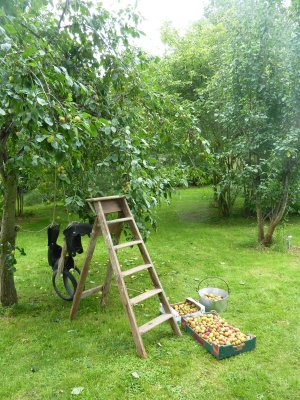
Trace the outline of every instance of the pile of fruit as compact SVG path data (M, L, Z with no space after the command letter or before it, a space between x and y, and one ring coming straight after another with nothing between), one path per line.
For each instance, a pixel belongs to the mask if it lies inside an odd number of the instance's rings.
M172 305L172 308L181 316L194 313L200 311L199 307L197 306L193 303L187 300L185 302Z
M212 293L207 293L209 294L205 294L204 297L209 300L212 301L218 301L223 299L223 296L219 295L216 295Z
M187 317L186 321L189 327L201 337L211 344L214 344L219 346L224 345L239 345L244 342L250 337L240 332L240 330L228 324L225 320L214 314L204 314L196 317Z

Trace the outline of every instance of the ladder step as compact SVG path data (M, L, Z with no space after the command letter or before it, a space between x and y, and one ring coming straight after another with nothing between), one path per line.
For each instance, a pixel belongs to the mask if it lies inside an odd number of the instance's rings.
M103 290L103 285L101 285L96 287L83 291L81 295L81 299L86 297L90 295Z
M115 219L107 221L107 225L112 225L117 223L121 223L129 221L132 221L132 218L130 217L125 217L127 218L123 218Z
M130 247L136 245L143 243L143 241L141 240L135 240L137 241L133 241L124 243L117 245L114 246L114 249L117 250L124 248Z
M158 289L152 289L147 291L143 293L142 294L130 299L131 306L132 305L133 305L141 302L156 295L163 292L161 288L156 288Z
M172 318L173 318L172 314L163 314L159 316L139 327L139 332L141 335L145 333L155 327Z
M136 273L152 267L152 264L144 264L125 271L122 271L122 276L124 277L132 275Z

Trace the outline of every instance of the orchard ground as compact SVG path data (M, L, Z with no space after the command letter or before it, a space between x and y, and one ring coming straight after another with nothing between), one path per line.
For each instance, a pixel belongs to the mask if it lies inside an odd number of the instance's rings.
M18 257L16 281L20 304L10 308L0 308L0 366L2 373L0 391L0 398L8 400L57 399L74 399L73 389L79 387L77 399L196 399L279 399L298 399L298 365L297 356L299 345L297 330L299 326L299 275L300 253L286 251L285 240L288 235L293 235L293 244L300 246L299 217L293 217L277 231L274 245L265 251L256 247L256 220L242 217L239 207L231 219L220 219L211 205L212 192L208 188L182 190L175 195L170 206L162 205L158 211L158 228L146 243L170 302L176 302L191 296L197 299L196 288L200 279L214 274L228 281L231 291L228 308L223 317L246 333L257 335L257 349L219 362L184 332L182 338L173 336L167 323L143 335L148 357L145 361L137 357L133 340L116 285L113 280L107 308L99 310L99 297L93 296L82 300L76 320L69 322L70 304L59 299L52 289L50 268L47 264L47 242L46 231L34 233L25 230L38 231L51 220L52 210L50 206L40 205L26 208L26 216L18 222L25 231L18 232L18 245L25 248L27 255ZM107 256L101 239L91 266L88 286L102 283ZM150 300L135 308L140 325L158 314L158 301ZM151 286L148 276L144 273L129 278L127 283L132 296ZM137 254L131 250L123 253L122 264L125 269L137 263ZM62 206L56 211L62 227L67 225L68 219ZM76 264L81 267L84 254L76 257ZM83 242L86 250L87 238Z

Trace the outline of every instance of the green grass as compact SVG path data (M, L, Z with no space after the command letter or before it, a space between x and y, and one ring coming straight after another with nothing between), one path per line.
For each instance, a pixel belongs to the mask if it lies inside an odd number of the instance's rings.
M299 343L297 329L299 325L299 254L285 252L283 242L288 233L293 236L293 245L300 245L299 218L294 218L277 232L274 246L267 250L256 249L256 220L241 218L238 208L231 219L220 219L210 205L211 193L209 189L187 189L177 194L169 206L164 205L158 210L159 224L158 232L152 234L147 245L166 292L171 302L182 301L187 295L197 298L196 289L199 279L215 274L228 281L231 292L228 309L222 316L246 333L257 335L257 347L254 351L220 361L216 360L188 335L184 333L182 338L173 336L167 323L143 336L148 357L145 361L136 356L135 347L114 280L107 307L99 311L97 295L82 300L76 320L69 322L70 303L64 302L55 295L51 285L51 272L47 264L47 245L46 232L33 233L21 231L18 235L18 245L25 248L27 256L18 258L16 284L19 296L19 305L6 309L0 307L0 365L1 375L0 399L10 400L57 399L76 399L71 393L73 387L85 387L77 399L94 399L230 399L248 400L257 399L298 399L298 351ZM44 205L26 209L33 213L18 222L26 230L40 230L52 219L52 209ZM93 260L87 284L102 283L107 255L101 242ZM158 303L150 300L135 308L140 324L158 313ZM140 278L129 278L128 284L132 295L150 285L145 272ZM123 258L124 268L135 264L137 255L128 251ZM64 226L68 223L63 209L59 206L58 213ZM78 267L82 265L83 255L76 257ZM132 372L138 372L139 378L133 377Z

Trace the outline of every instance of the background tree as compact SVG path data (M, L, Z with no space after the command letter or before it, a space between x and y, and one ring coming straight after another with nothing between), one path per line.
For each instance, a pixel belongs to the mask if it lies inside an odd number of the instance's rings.
M258 241L266 246L271 243L274 230L285 214L296 195L299 185L298 167L299 159L299 72L299 12L295 4L289 9L280 1L253 1L219 0L210 3L206 13L207 18L196 23L182 39L177 35L166 25L163 36L170 47L169 53L161 62L161 80L167 90L192 103L203 135L209 141L212 152L208 166L208 170L213 182L215 197L222 215L230 215L233 205L238 194L244 194L246 211L257 215L259 232ZM264 225L269 222L266 234Z
M163 38L170 50L166 57L162 60L157 69L161 84L168 92L179 95L182 101L191 103L195 117L198 124L198 128L202 130L203 134L210 145L211 153L209 157L202 153L200 148L194 147L187 161L192 169L196 166L199 174L203 173L207 176L205 181L213 184L215 202L222 216L230 216L234 202L239 191L239 187L233 179L234 172L238 165L236 158L229 147L226 138L229 133L215 118L215 111L209 105L209 97L208 86L212 78L219 68L226 38L226 31L221 21L213 24L208 20L203 19L193 24L187 34L182 37L175 33L173 28L166 24L163 30Z
M299 40L297 24L292 20L288 9L280 2L246 1L242 3L232 2L231 12L223 14L222 20L227 32L226 46L219 69L211 81L208 90L210 94L210 106L215 112L216 119L230 134L227 140L232 152L241 165L238 175L239 184L245 187L246 203L256 209L258 225L258 241L266 246L270 245L275 228L280 223L299 185L299 152L300 148L298 119L299 101ZM265 222L269 222L266 234L264 230Z

